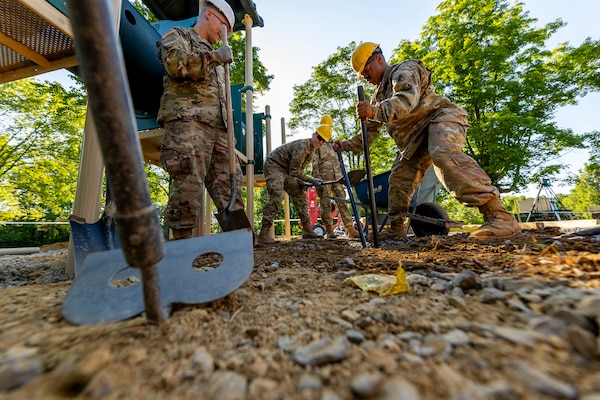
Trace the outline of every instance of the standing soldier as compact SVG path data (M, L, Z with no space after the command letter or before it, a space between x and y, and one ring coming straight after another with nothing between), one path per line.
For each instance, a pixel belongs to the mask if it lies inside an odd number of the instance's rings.
M272 244L276 242L269 234L270 229L273 224L275 216L280 210L284 191L288 193L299 216L303 231L302 239L316 239L321 237L312 230L308 209L308 203L305 191L301 184L303 182L310 183L318 187L322 185L322 181L308 176L304 172L305 168L310 164L315 150L331 139L331 125L321 124L312 135L310 139L301 139L287 143L273 150L267 157L264 166L264 173L268 194L268 200L263 210L262 226L257 241L262 244Z
M333 148L332 144L328 142L323 144L321 147L315 150L312 162L312 176L323 181L337 181L342 175L338 158L336 153ZM333 226L333 220L331 214L331 197L345 199L346 195L344 185L338 183L334 184L326 185L316 187L316 191L320 202L320 214L322 222L325 223L327 238L336 238ZM350 238L357 238L360 236L358 231L354 228L352 216L346 204L341 201L336 201L335 203ZM328 115L324 115L319 123L332 126L332 118Z
M207 0L201 2L198 20L194 27L187 29L175 27L164 35L158 47L159 58L165 70L163 81L164 91L157 120L166 130L160 144L160 165L169 173L171 180L169 199L164 215L165 224L171 228L175 239L189 238L197 224L201 196L205 185L219 212L227 208L231 195L231 189L229 181L228 147L226 125L234 121L226 121L226 90L223 64L232 62L232 52L229 46L224 45L215 50L212 46L222 40L221 28L224 23L230 35L235 22L235 14L226 0ZM236 177L238 183L233 210L244 209L241 191L243 177L238 159Z
M376 87L372 100L358 102L356 109L359 119L367 119L368 141L370 146L378 136L384 125L400 150L393 164L389 180L388 205L390 228L381 232L380 238L385 239L406 236L407 227L406 220L410 200L430 166L434 166L436 174L447 190L466 207L478 207L486 222L469 236L475 239L510 239L522 234L517 222L500 201L498 189L491 184L491 179L473 158L462 152L466 139L468 124L467 112L446 98L435 93L431 80L431 73L420 60L408 60L392 65L388 65L378 44L371 42L366 42L358 45L351 57L352 67L361 76ZM346 141L336 141L334 145L344 151L363 152L362 134Z

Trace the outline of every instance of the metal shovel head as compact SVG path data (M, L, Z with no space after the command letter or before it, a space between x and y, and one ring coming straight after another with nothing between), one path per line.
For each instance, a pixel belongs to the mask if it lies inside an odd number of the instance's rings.
M364 169L360 169L358 170L354 170L350 171L347 173L349 180L351 186L355 186L358 183L364 178L366 174L366 170Z
M121 247L117 232L115 221L113 217L104 213L96 223L86 223L73 216L69 217L70 228L72 239L75 271L77 275L81 269L84 261L88 254L96 252L100 252L109 250L120 249Z
M254 266L253 247L253 233L249 230L234 230L234 231L182 240L165 242L165 256L157 265L159 279L161 306L166 309L173 304L201 304L219 299L234 291L245 282L250 275ZM71 323L78 325L91 325L123 320L137 316L145 310L140 269L128 267L121 249L89 254L83 264L80 275L76 277L63 303L62 310L64 318Z
M227 232L240 229L252 229L248 218L244 210L235 210L231 211L227 208L220 212L215 215L223 232Z
M366 174L366 170L361 169L359 170L353 170L347 173L349 180L350 186L354 186L362 180ZM328 181L322 182L322 185L341 184L346 184L345 177L343 176L334 181ZM298 184L301 187L308 187L315 186L315 184L302 182Z

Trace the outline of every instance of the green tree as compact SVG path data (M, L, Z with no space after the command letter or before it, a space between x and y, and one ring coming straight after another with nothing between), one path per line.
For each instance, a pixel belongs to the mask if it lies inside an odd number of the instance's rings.
M77 84L67 91L57 82L39 82L30 78L4 84L0 93L0 113L2 117L0 125L0 166L1 194L0 218L5 219L36 220L44 219L50 221L66 218L70 214L75 191L79 160L79 153L85 114L86 95L81 86Z
M355 106L357 102L357 86L362 83L357 80L356 72L352 70L349 59L357 44L353 42L345 47L338 47L337 51L320 64L314 67L309 80L302 84L293 86L294 96L290 106L291 117L288 124L291 129L302 128L314 130L318 124L321 117L326 114L331 115L333 122L333 138L342 140L347 139L361 132L361 123L356 117ZM381 172L390 168L395 154L395 144L389 136L383 133L381 138L374 143L370 150L371 165L375 172ZM353 169L361 167L363 155L355 156L345 152L344 156L348 159L347 169ZM367 84L364 88L366 99L372 94L375 87Z
M438 14L430 18L417 42L402 41L395 50L392 62L408 58L420 58L431 68L435 68L433 78L438 91L466 109L470 117L470 126L465 152L475 158L502 192L517 191L540 177L555 174L565 167L557 159L564 150L584 147L583 136L577 135L569 128L560 129L553 120L554 113L560 106L576 104L579 98L600 88L600 42L588 39L576 48L565 42L550 50L545 48L545 42L566 23L559 19L540 28L535 28L536 20L523 11L523 4L517 1L512 7L507 0L444 0L437 8Z
M588 212L588 206L596 205L600 205L600 164L596 163L586 163L575 179L574 188L562 200L563 204L569 209L576 212Z

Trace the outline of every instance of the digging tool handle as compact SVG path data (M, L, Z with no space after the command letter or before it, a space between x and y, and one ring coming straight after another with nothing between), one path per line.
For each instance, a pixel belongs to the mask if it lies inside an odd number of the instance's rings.
M80 64L83 80L89 94L88 100L91 108L106 169L106 174L115 199L117 228L125 259L129 265L141 269L147 319L162 323L166 318L161 306L157 269L157 264L165 255L161 228L156 210L151 200L134 116L131 95L126 77L122 52L120 48L115 25L112 21L112 10L107 0L68 0L66 5L70 15L74 34L74 43Z
M363 144L365 163L365 168L367 173L368 189L370 204L371 219L373 240L373 246L378 249L379 246L378 239L377 216L377 212L372 173L370 160L369 149L368 135L366 123L366 118L361 118L361 123ZM364 101L364 95L363 86L359 85L357 89L358 91L358 101Z
M342 173L345 179L352 208L354 217L357 225L363 248L367 248L366 240L360 219L360 215L359 215L354 197L352 193L352 187L350 183L350 180L346 171L341 151L338 147L336 150Z
M226 119L227 130L229 166L230 178L231 195L227 210L230 213L235 203L237 190L236 169L235 157L234 134L234 123L231 97L230 74L230 67L229 63L224 63L225 77L226 110L227 114ZM228 45L227 38L227 28L224 23L221 27L221 36L223 45Z

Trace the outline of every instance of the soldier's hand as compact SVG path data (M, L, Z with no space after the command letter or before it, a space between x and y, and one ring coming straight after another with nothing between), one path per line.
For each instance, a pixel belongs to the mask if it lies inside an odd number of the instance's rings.
M344 151L343 149L343 145L341 141L339 140L335 140L333 143L333 150L337 152L338 148L340 151Z
M357 103L356 110L358 118L362 120L366 118L371 118L373 115L373 111L371 105L368 101L361 101Z
M309 181L312 184L316 186L322 186L323 184L323 182L319 179L314 178L310 178Z
M227 45L222 46L216 50L218 57L221 61L222 64L229 63L233 61L231 48Z

